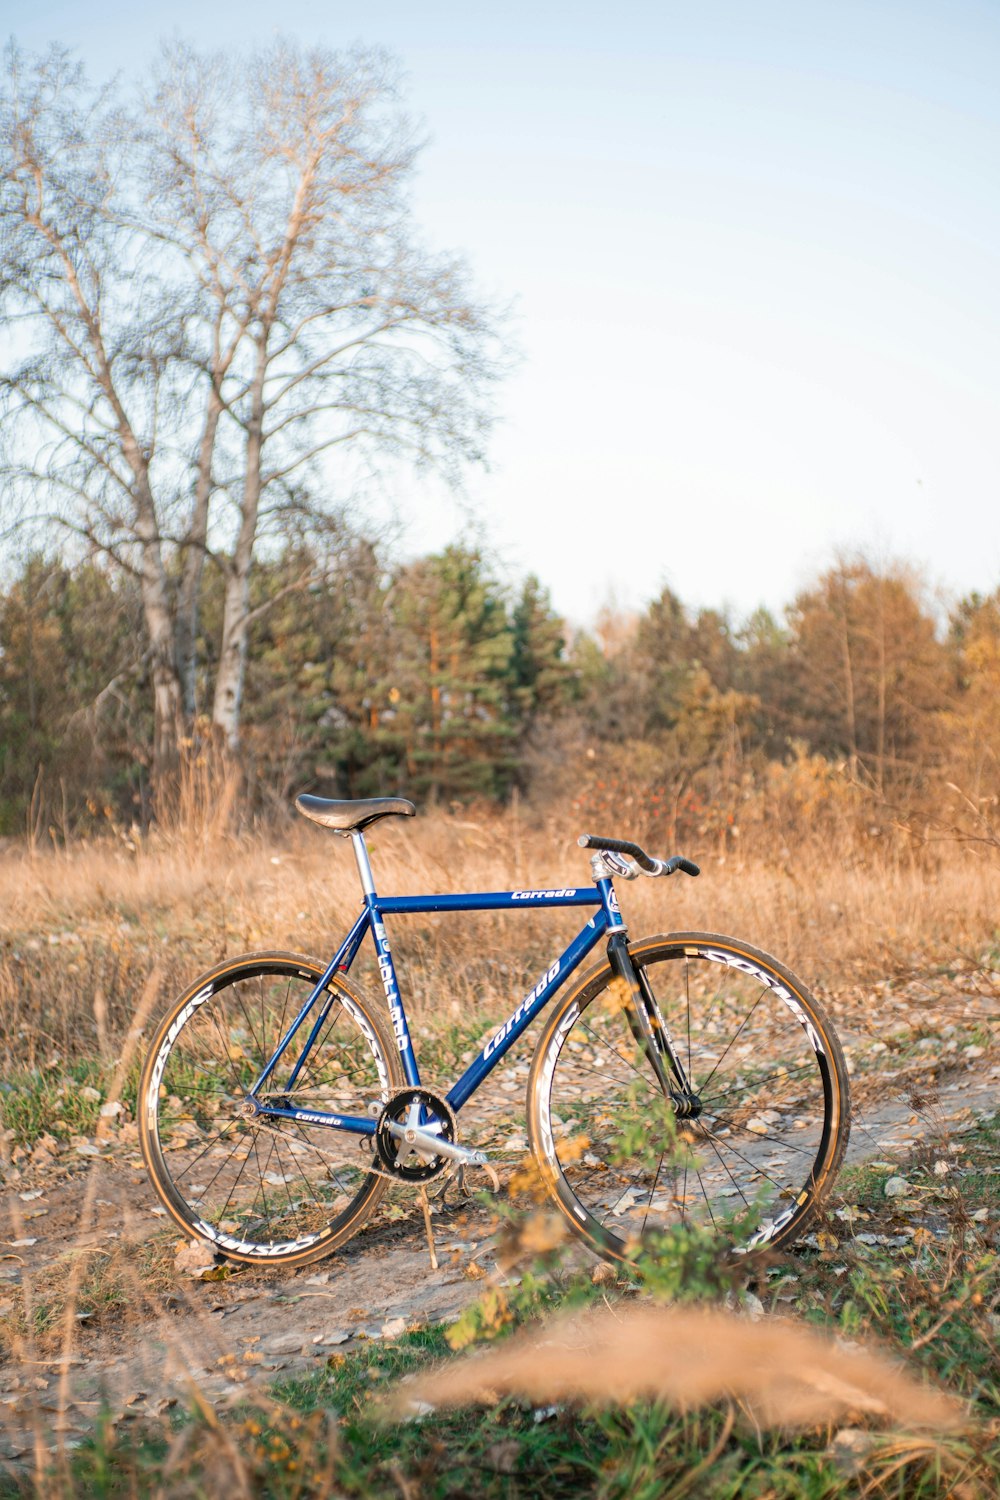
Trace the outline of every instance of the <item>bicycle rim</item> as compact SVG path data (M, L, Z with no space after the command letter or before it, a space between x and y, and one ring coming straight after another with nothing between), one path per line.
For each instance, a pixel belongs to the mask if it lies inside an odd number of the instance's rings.
M712 934L684 933L640 941L629 948L636 966L644 974L698 1105L692 1118L684 1118L663 1090L628 1024L622 989L606 965L591 973L553 1012L536 1054L528 1102L532 1145L556 1201L574 1231L606 1258L630 1260L680 1229L707 1233L742 1254L786 1243L801 1232L835 1174L847 1142L850 1115L847 1076L840 1046L822 1009L796 977L768 955L739 941Z
M328 1253L361 1227L387 1186L372 1170L371 1139L316 1123L245 1114L247 1094L323 973L320 964L292 955L255 955L219 966L196 981L162 1021L146 1061L140 1083L140 1138L145 1159L160 1200L187 1232L209 1240L231 1260L305 1263ZM326 1113L367 1116L374 1101L383 1101L402 1078L397 1056L380 1017L337 976L316 1004L329 1010L297 1080L288 1087L292 1069L318 1012L315 1008L259 1096L262 1101Z

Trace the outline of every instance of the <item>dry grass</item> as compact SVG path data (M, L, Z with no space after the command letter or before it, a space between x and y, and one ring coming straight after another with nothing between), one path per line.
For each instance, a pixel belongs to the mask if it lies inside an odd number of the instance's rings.
M0 857L3 948L0 966L0 1031L7 1044L4 1066L33 1066L46 1049L69 1055L116 1057L147 975L160 964L167 995L222 955L267 946L326 955L357 910L359 897L353 858L343 839L291 822L282 835L229 840L200 832L187 842L178 835L130 848L121 842L92 843L44 854L9 846ZM783 866L715 859L698 847L684 850L704 863L701 880L641 881L619 887L623 908L636 935L685 928L730 932L778 955L846 1017L870 1013L873 986L945 970L974 974L993 993L1000 920L1000 861L964 847L948 847L920 860L888 858L880 864L786 860ZM377 882L385 892L550 887L589 882L587 856L575 846L576 824L554 816L527 822L523 812L456 818L443 814L375 827L369 840ZM502 1014L519 999L577 925L574 912L487 913L458 919L429 916L396 921L396 944L408 1006L416 1022Z
M434 1407L497 1403L502 1397L520 1397L541 1406L564 1401L623 1404L656 1399L684 1412L727 1399L736 1400L759 1426L794 1430L856 1417L894 1423L910 1429L956 1430L965 1416L961 1403L917 1382L884 1356L860 1347L848 1348L785 1318L757 1323L723 1310L621 1305L565 1315L512 1336L499 1347L465 1356L398 1388L391 1411L398 1417L424 1403Z

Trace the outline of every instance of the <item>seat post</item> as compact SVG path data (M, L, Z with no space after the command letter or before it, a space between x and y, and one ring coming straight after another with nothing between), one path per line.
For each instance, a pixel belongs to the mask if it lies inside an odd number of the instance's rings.
M363 892L366 897L376 894L364 833L360 830L354 830L351 834L351 838Z

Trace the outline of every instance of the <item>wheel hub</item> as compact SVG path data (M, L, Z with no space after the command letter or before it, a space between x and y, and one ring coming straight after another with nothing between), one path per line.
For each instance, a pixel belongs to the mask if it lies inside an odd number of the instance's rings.
M671 1092L671 1101L678 1119L694 1119L699 1117L702 1112L702 1103L698 1095L690 1092Z

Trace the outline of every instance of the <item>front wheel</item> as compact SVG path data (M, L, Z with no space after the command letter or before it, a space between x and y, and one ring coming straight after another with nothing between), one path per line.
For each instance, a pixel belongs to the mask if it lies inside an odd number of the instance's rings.
M370 1214L388 1185L373 1168L373 1138L311 1122L255 1113L248 1094L324 973L323 965L297 955L267 952L229 961L202 975L176 1002L159 1026L141 1073L138 1112L141 1147L155 1190L175 1221L189 1234L210 1240L227 1259L299 1266L326 1255L352 1235ZM258 1098L263 1105L367 1118L404 1081L398 1053L380 1015L337 974L329 982ZM313 1024L323 1014L317 1038L293 1080L293 1071Z
M825 1013L800 980L768 954L731 938L705 933L680 933L637 941L629 949L646 1002L667 1037L680 1071L665 1060L659 1079L637 1035L627 988L604 962L554 1006L535 1053L528 1091L529 1139L545 1180L571 1229L604 1258L631 1260L679 1229L714 1232L739 1254L780 1246L800 1234L832 1181L846 1149L850 1118L849 1089L843 1052Z

